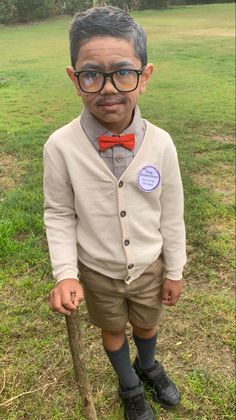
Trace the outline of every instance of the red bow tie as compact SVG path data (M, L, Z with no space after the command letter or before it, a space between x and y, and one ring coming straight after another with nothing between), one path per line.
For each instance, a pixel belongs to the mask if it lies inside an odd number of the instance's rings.
M133 133L125 135L118 136L120 135L108 136L100 136L98 137L99 143L99 147L100 151L103 151L114 146L118 145L130 150L133 150L135 143L135 137Z

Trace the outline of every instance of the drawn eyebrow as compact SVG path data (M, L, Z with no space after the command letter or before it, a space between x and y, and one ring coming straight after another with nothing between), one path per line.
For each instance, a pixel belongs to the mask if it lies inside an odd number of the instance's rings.
M81 66L81 70L89 70L93 69L97 70L101 70L101 66L97 64L93 63L86 63Z
M115 63L114 62L111 66L111 68L128 67L131 68L135 67L133 63L132 62L127 60L128 61L123 61Z
M95 63L89 62L87 62L80 67L80 71L87 70L93 70L104 71L104 70L101 65ZM125 60L127 61L116 62L111 64L110 68L113 69L124 67L129 68L133 68L135 67L133 63L131 61Z

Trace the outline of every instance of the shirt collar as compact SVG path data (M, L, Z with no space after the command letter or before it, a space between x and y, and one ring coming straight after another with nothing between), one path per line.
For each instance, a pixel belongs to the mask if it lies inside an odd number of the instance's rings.
M85 106L82 111L81 116L80 122L84 132L88 138L96 147L98 150L98 143L97 138L101 135L112 135L112 133L99 123L93 116ZM134 112L134 116L130 126L126 128L122 134L126 134L133 133L136 135L142 130L143 120L142 120L140 111L138 106L136 106Z

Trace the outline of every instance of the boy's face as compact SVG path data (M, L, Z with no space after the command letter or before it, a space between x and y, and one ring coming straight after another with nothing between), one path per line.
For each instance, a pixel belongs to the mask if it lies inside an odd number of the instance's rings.
M137 103L139 94L144 92L153 70L153 64L148 64L140 77L136 90L129 92L119 92L111 82L110 78L106 78L106 83L101 91L97 93L85 93L80 88L72 67L67 67L67 72L75 87L78 95L82 98L84 104L93 116L104 126L113 133L118 134L128 127L132 119L132 113ZM130 69L141 70L141 61L135 56L133 45L125 40L119 38L109 37L94 37L82 45L79 51L76 66L76 71L87 70L91 70L105 72L111 72L117 70Z

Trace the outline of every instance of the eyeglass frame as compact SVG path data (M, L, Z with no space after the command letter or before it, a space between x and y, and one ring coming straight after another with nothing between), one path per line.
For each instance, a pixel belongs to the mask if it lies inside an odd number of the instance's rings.
M134 69L126 68L117 70L110 72L104 72L92 69L82 70L80 71L74 70L74 75L76 76L80 89L85 93L97 93L101 92L105 85L107 77L108 79L108 76L111 80L112 85L114 86L117 91L123 93L127 93L132 92L137 89L140 77L144 70L145 66L144 65L141 69L137 70L138 69ZM134 71L137 75L137 82L135 88L127 91L127 90L124 91L117 88L113 79L113 74L123 70L129 70ZM103 75L103 82L102 86L99 90L91 92L87 91L82 88L80 83L79 76L81 73L85 73L90 71L94 71L95 72Z

